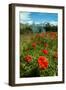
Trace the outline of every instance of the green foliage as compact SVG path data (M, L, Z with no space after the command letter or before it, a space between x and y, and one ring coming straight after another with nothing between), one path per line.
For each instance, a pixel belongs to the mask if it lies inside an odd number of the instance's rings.
M57 32L58 26L56 25L57 26L54 25L49 24L51 23L43 24L38 24L38 25L33 23L32 25L27 24L29 23L24 24L20 23L20 34L35 33L39 33L47 31L48 31L52 32L50 31Z
M20 75L21 79L23 77L39 77L50 76L54 76L58 75L58 67L57 69L58 65L58 58L54 58L54 52L57 52L57 46L58 42L57 37L56 37L52 39L52 36L49 36L50 32L49 33L47 38L46 33L45 33L44 37L36 37L36 35L35 34L29 35L31 34L28 35L30 40L27 41L27 36L22 36L21 34L20 41ZM40 69L38 65L38 61L37 61L39 57L40 56L44 56L48 59L49 65L47 69ZM27 55L31 55L32 56L32 60L30 62L26 62L25 60L25 56ZM44 49L48 50L48 54L47 55L45 54L40 50ZM36 43L36 48L34 48L32 47L32 43L36 42L34 43ZM44 43L47 43L48 45L46 48L44 45ZM33 36L33 39L31 39L31 36ZM24 38L26 38L26 42L25 39ZM41 42L40 43L40 44L37 43ZM57 32L56 33L57 35Z
M20 24L20 34L31 33L32 33L32 30L30 25L26 24Z
M46 31L50 31L51 32L52 31L57 32L58 26L56 25L57 26L51 25L49 24L51 23L46 23L48 24L45 24L44 28Z

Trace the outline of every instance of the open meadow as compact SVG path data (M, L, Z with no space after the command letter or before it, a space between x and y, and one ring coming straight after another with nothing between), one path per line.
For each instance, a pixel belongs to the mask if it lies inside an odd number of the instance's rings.
M20 34L20 75L21 79L23 77L37 77L52 76L57 76L58 74L58 36L57 38L58 34L57 32L42 32L40 33L34 33Z

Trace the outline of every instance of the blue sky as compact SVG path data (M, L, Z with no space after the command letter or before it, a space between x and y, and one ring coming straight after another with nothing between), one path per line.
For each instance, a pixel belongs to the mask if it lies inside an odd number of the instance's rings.
M20 23L27 23L31 24L34 23L38 24L43 23L47 23L48 22L52 24L57 25L58 21L58 14L56 13L47 13L33 12L20 12Z

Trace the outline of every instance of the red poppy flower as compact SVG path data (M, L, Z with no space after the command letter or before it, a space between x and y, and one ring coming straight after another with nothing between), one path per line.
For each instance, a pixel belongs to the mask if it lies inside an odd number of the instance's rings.
M51 32L50 35L51 36L55 36L57 34L55 32Z
M44 54L48 54L48 50L44 50L46 49L42 50L42 51Z
M42 37L43 39L44 35L44 33L43 31L40 35L40 37Z
M36 47L36 43L32 43L32 47L35 48Z
M44 69L48 68L48 61L46 57L42 56L41 55L38 59L38 64L40 69Z
M53 39L57 38L56 37L56 34L58 33L52 32L50 34L50 38Z
M26 51L30 50L31 49L27 48Z
M25 55L25 61L30 62L32 60L32 56L31 55L27 55L26 57Z
M44 43L44 47L48 47L48 44L46 43Z
M40 34L37 33L36 36L36 38L40 37Z

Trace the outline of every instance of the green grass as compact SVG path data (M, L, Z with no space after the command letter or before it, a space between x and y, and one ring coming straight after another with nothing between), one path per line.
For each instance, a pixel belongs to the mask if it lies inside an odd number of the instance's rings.
M58 40L57 39L57 32L55 32L56 34L54 34L53 36L49 35L51 33L49 32L47 36L46 35L45 33L44 37L36 37L36 34L26 34L20 35L20 75L21 79L23 77L37 77L52 76L57 76L58 74L58 67L57 69L58 65L58 59L56 58L54 58L54 53L57 52L57 47L58 49L57 45L58 47L57 43L58 45ZM38 65L37 61L39 57L40 56L44 56L48 59L49 65L47 69L40 69ZM28 55L31 55L32 57L32 58L31 62L27 63L24 58L26 58L24 57ZM40 50L44 49L48 50L48 54L47 55L45 54ZM32 47L32 43L36 42L34 43L36 43L36 48L34 48ZM44 43L47 43L48 45L46 48L44 45ZM41 42L39 45L38 42ZM55 35L56 35L56 37L53 37Z

